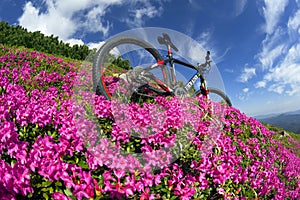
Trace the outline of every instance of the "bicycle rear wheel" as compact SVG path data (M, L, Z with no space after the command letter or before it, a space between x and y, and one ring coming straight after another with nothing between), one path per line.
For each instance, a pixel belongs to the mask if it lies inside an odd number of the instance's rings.
M209 97L212 101L220 103L224 103L230 106L232 106L231 100L229 98L225 93L218 89L214 88L208 88L209 92ZM202 95L201 90L197 90L199 91L196 91L195 95L197 96L201 96Z
M118 89L118 96L120 93L131 96L134 90L146 83L137 83L133 89L130 82L135 80L128 81L128 79L124 80L123 77L127 77L128 73L134 71L139 71L134 69L138 66L138 69L147 69L147 72L150 72L156 77L160 80L166 83L169 79L169 75L167 66L161 64L160 66L150 70L146 68L151 65L157 63L158 60L163 60L163 59L159 52L147 42L138 38L134 37L126 36L121 36L110 39L106 42L98 51L94 60L93 67L93 82L94 90L96 94L105 96L108 100L114 98L115 93Z

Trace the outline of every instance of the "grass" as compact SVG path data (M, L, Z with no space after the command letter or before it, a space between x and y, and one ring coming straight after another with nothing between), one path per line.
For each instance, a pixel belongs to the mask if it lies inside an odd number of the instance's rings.
M294 132L287 131L282 128L277 127L270 124L264 124L266 128L267 128L275 133L272 137L276 140L281 142L284 146L290 149L299 157L300 157L300 134L292 133Z

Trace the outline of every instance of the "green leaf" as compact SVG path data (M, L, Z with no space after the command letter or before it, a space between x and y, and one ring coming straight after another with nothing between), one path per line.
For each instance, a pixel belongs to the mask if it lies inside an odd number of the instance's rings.
M51 181L47 180L42 183L42 187L47 187L51 185L53 183Z
M127 146L126 150L129 154L131 152L130 147L131 146Z
M161 191L165 193L168 193L169 192L167 188L161 188Z
M170 200L174 200L178 198L176 196L172 196L170 199Z
M62 183L59 181L58 180L55 184L55 186L60 187L62 186Z
M47 193L43 193L43 195L44 199L48 200L49 198L48 194Z
M72 196L72 193L68 188L64 190L64 192L68 197Z

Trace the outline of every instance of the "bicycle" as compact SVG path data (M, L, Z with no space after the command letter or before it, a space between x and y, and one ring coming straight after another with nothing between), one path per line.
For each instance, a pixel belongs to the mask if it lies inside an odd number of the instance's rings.
M178 51L177 47L172 42L169 35L163 32L162 36L156 37L159 44L167 46L167 59L163 59L160 53L152 45L145 41L136 37L126 36L119 36L109 40L97 51L93 66L93 84L96 94L105 96L106 98L110 100L115 97L115 92L117 87L128 87L132 91L128 95L144 97L163 96L202 96L209 98L209 94L214 94L221 98L219 99L231 107L232 104L228 96L223 92L216 88L207 87L207 84L204 75L209 72L211 67L210 52L207 51L205 63L194 65L184 61L174 58L172 50ZM188 82L184 84L182 81L177 81L176 77L175 64L178 64L197 71ZM193 87L197 80L200 80L200 88L198 91ZM121 89L120 89L118 94L127 92ZM130 86L130 82L134 82L139 84L134 84ZM118 64L121 65L126 65L121 68ZM123 56L117 56L117 54L121 54ZM148 60L150 55L151 61ZM144 56L148 56L146 60ZM138 52L143 50L143 53ZM135 67L129 66L134 65ZM137 53L132 52L137 51Z

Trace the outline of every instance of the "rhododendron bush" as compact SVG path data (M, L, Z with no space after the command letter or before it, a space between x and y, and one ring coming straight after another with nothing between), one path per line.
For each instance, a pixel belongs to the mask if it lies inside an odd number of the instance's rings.
M0 193L1 199L152 199L255 199L300 199L300 159L293 149L287 148L272 138L273 133L253 118L247 116L235 108L229 107L200 98L157 97L152 102L146 102L142 105L110 101L89 91L89 72L80 70L81 63L22 49L14 49L0 46ZM300 146L291 138L289 142Z

